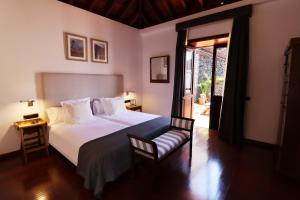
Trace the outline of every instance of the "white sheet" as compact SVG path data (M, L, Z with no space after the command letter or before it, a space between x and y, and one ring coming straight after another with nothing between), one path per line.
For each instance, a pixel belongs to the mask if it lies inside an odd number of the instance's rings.
M145 122L161 116L157 115L146 113L127 110L127 111L120 113L112 115L107 115L103 114L97 115L97 117L109 120L114 122L119 123L130 126Z
M94 139L99 138L125 128L129 125L118 123L108 120L102 119L104 118L95 117L95 120L80 124L71 124L61 123L50 126L49 137L49 143L69 160L75 165L77 166L78 160L79 148L85 143Z

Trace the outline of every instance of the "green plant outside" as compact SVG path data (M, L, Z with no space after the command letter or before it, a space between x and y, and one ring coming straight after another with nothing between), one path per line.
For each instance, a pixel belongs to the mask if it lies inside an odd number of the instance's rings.
M209 78L203 81L199 84L198 83L198 87L200 88L200 93L206 94L208 96L211 89L211 77L209 77ZM218 84L223 84L224 82L224 78L220 76L216 76L215 84L220 85Z

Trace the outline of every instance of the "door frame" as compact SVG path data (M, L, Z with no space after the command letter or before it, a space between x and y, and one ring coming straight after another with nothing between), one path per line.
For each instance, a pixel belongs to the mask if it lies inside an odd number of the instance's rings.
M196 44L196 42L200 42L210 40L216 40L218 39L227 37L228 39L229 40L225 42L221 42L217 44L209 45L212 46L213 46L212 70L211 79L212 77L211 84L211 99L212 99L214 95L215 85L216 64L216 58L217 48L219 48L228 47L228 46L230 35L229 33L224 33L226 34L221 34L207 37L199 38L188 40L188 44L186 46L186 52L188 48L189 49L193 50L192 72L192 81L191 92L193 95L194 83L194 74L195 54L194 50L201 47L197 47L193 44ZM212 124L212 120L211 122L212 116L210 111L209 120L209 128L219 129L217 127L215 128L211 126ZM193 112L193 106L194 102L192 100L191 105L191 112ZM212 110L212 105L210 105L210 110ZM218 97L222 97L223 99L223 96L215 96ZM191 113L191 117L193 114L194 113ZM185 95L187 95L186 92Z

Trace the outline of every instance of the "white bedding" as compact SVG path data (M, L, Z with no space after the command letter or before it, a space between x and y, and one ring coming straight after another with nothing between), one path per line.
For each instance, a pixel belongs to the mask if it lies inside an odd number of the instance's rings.
M130 126L138 124L151 120L161 116L157 115L146 113L127 110L127 111L120 113L112 115L107 115L103 114L97 115L97 117L109 120L115 122Z
M71 124L63 123L55 124L50 127L49 136L49 143L69 160L75 165L77 166L79 149L83 144L94 139L99 138L130 126L145 122L154 119L160 116L146 113L132 111L128 111L121 113L113 115L98 115L91 121L85 123L79 124Z
M61 123L50 126L49 137L49 143L69 160L75 165L77 166L79 149L83 144L94 139L99 138L125 128L129 126L124 124L118 123L101 118L95 117L95 119L91 121L85 123L79 124L71 124Z

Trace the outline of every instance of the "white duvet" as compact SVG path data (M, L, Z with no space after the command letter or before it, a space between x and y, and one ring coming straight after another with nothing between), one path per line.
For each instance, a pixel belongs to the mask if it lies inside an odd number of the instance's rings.
M95 119L85 123L77 124L71 124L61 123L50 126L49 137L49 143L69 160L75 165L77 166L78 160L79 149L83 144L87 142L104 136L115 132L130 126L145 122L153 119L159 117L158 115L132 111L128 111L114 115L98 115L93 118Z
M125 128L129 126L122 124L96 117L94 117L95 119L91 121L85 123L79 124L71 124L61 123L50 126L49 137L49 143L69 160L76 166L78 162L78 157L79 149L83 144L87 142L104 136Z
M97 117L109 120L114 122L119 123L126 125L130 125L128 126L139 124L153 119L159 117L159 115L157 115L146 113L127 110L128 111L112 115L104 115L106 114L97 115Z

